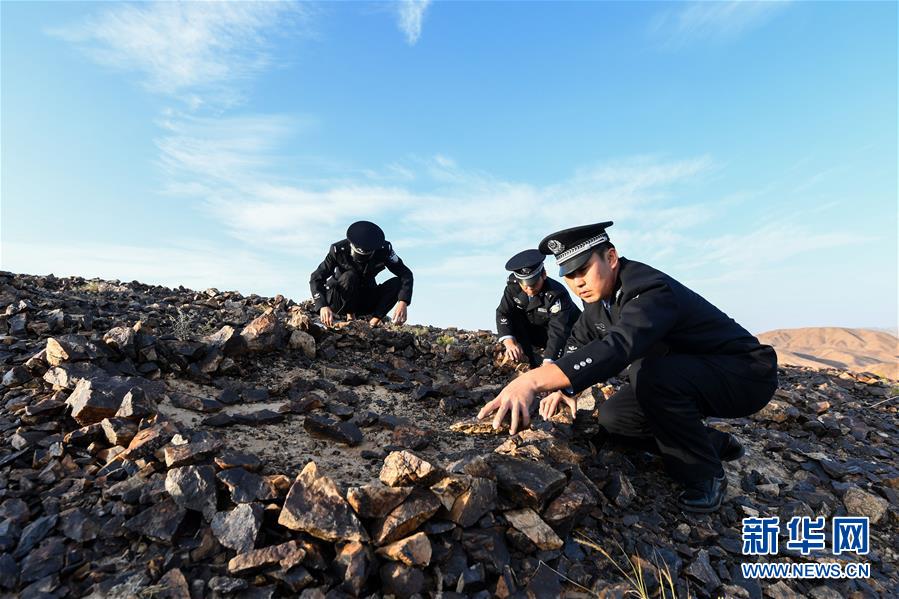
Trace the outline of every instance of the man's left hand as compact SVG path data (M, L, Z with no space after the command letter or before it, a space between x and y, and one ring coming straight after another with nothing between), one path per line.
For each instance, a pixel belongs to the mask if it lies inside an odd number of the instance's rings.
M408 304L404 301L399 301L396 305L392 318L393 322L397 325L401 325L405 323L407 319L407 306Z
M570 408L573 418L576 417L577 409L577 401L575 397L570 397L564 394L559 390L548 395L540 401L539 409L539 413L544 419L549 420L556 412L562 401Z

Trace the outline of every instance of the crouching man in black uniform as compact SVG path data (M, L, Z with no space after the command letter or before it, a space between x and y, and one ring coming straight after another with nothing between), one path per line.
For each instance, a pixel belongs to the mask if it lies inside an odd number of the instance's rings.
M322 325L332 326L335 314L344 315L349 319L363 315L370 316L370 326L377 326L392 307L396 305L392 319L397 324L403 324L407 317L407 307L411 302L413 286L413 273L394 252L390 243L386 241L382 229L375 224L367 221L358 221L349 226L345 239L332 244L325 259L311 275L310 286L315 307L319 312ZM386 268L395 275L380 284L376 284L375 277Z
M530 366L535 367L544 362L551 362L561 357L567 340L575 323L580 315L580 310L574 305L566 288L560 283L547 277L543 264L545 257L539 250L531 249L516 254L505 265L506 270L511 271L499 305L496 311L496 324L500 342L504 343L507 358L515 362L521 361L523 356L527 356Z
M537 393L553 391L540 402L540 415L549 419L563 402L576 411L574 394L621 372L626 366L629 383L599 407L599 421L609 434L653 439L670 475L685 486L678 504L687 511L708 512L719 509L727 486L721 461L742 457L744 449L734 437L704 426L703 416L742 418L760 410L771 398L777 386L776 354L708 301L669 276L649 266L619 257L605 230L611 221L559 231L542 240L539 251L554 254L567 286L585 302L585 310L570 338L570 350L553 364L546 364L515 379L478 413L481 418L496 411L493 422L497 428L507 413L511 413L511 433L529 424L529 409Z

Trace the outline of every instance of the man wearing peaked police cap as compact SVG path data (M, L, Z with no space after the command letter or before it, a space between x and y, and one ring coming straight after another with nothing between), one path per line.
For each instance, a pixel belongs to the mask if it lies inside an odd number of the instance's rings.
M319 311L322 324L332 326L335 314L344 315L349 319L358 316L370 316L370 324L377 327L391 308L396 305L392 319L397 324L404 324L407 316L407 307L411 302L413 286L413 273L396 254L379 226L367 221L358 221L349 226L345 239L332 244L325 259L311 275L310 285L315 308ZM376 284L376 276L386 268L395 275L380 284Z
M499 340L506 347L506 357L515 362L520 361L524 354L532 367L539 366L541 362L551 362L561 357L568 337L575 322L580 315L580 310L574 305L566 288L559 282L547 277L544 265L545 256L536 248L520 252L509 259L505 266L506 270L511 271L496 313L496 323ZM542 356L538 355L535 348L541 348Z
M552 392L540 401L539 412L545 418L551 417L562 402L573 411L577 410L573 395L626 369L628 383L599 407L599 423L607 436L654 443L670 475L685 487L678 500L684 510L707 513L719 508L727 486L721 462L741 458L744 449L734 437L705 426L702 419L707 416L733 418L748 416L766 406L777 386L776 354L708 301L669 276L645 264L619 257L606 232L612 221L563 230L546 237L538 246L543 254L553 254L568 287L585 302L585 311L574 327L563 358L517 377L478 413L481 418L495 412L493 423L496 428L510 412L512 434L530 422L529 410L538 392Z

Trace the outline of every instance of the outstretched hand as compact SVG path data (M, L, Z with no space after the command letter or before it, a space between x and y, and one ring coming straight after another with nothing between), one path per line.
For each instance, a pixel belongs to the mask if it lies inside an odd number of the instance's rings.
M527 428L530 423L530 408L538 391L534 377L527 373L510 382L495 398L484 406L478 414L478 420L495 413L492 423L494 429L499 429L508 412L511 421L510 434L514 435L521 429Z

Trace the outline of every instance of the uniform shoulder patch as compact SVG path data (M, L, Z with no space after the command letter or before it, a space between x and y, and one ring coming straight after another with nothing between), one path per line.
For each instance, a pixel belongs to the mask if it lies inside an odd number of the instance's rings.
M550 308L550 312L556 314L554 313L558 313L561 309L561 300L557 299L552 305Z
M391 248L389 252L388 259L391 263L395 263L399 262L399 258L393 249Z

